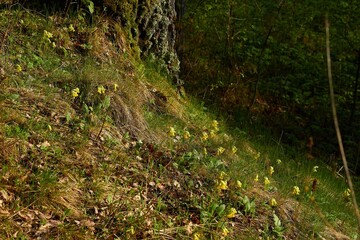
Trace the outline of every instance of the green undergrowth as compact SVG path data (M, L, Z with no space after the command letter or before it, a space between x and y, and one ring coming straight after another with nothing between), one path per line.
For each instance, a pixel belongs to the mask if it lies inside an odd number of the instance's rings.
M173 85L151 65L140 60L135 49L128 44L121 26L105 17L94 17L94 22L90 27L80 15L65 19L55 15L46 17L25 10L2 10L0 14L0 29L4 37L1 43L0 124L0 239L260 239L335 239L344 234L355 239L355 218L346 191L347 187L342 179L337 179L326 166L315 160L306 160L305 156L290 157L286 148L271 141L269 136L249 135L249 129L230 128L222 117L211 113L195 99L178 95Z

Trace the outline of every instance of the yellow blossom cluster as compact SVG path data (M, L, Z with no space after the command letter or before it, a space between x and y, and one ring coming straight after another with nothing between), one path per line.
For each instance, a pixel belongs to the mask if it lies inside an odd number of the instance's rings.
M237 179L236 184L237 188L240 189L242 188L242 182L238 180Z
M270 201L270 206L274 207L277 206L277 202L275 198L272 198Z
M170 137L174 137L176 134L175 128L173 127L169 127L168 134Z
M233 146L231 149L232 154L236 154L237 150L238 150L236 146Z
M293 189L292 194L295 195L295 196L300 194L300 190L298 186L294 186Z
M215 132L219 131L218 125L219 125L218 121L217 120L213 120L212 123L212 125L211 125L213 128Z
M264 184L266 188L269 184L270 185L271 182L270 181L268 178L269 177L264 177Z
M190 138L191 136L189 131L185 131L183 135L183 137L185 140Z
M228 215L227 213L227 218L234 218L237 212L237 210L235 208L231 208L229 211Z
M351 193L351 191L348 187L344 192L343 194L345 198L346 196L346 198L350 197Z
M269 175L271 176L274 172L274 167L272 166L270 166L269 171Z
M221 147L220 146L217 150L216 155L221 155L225 150L225 148Z
M202 132L201 140L204 141L206 141L209 137L210 136L206 133L208 132Z
M74 98L78 97L80 92L79 88L76 88L72 90L71 93L73 98Z
M18 64L16 64L15 67L16 72L21 72L22 71L22 67Z
M97 90L99 94L105 94L105 90L104 86L100 85L100 87L99 85Z

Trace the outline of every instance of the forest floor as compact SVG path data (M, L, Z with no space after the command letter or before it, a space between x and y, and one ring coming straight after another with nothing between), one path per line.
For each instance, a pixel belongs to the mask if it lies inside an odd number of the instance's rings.
M266 134L254 131L251 125L243 129L229 127L221 115L212 113L197 100L189 96L179 96L176 90L159 68L140 60L137 48L118 24L104 17L97 17L90 27L82 17L64 18L56 15L47 17L27 10L2 10L0 16L1 46L0 75L0 239L261 239L353 239L357 238L355 217L345 181L336 175L317 159L307 160L305 151L290 155L291 150Z

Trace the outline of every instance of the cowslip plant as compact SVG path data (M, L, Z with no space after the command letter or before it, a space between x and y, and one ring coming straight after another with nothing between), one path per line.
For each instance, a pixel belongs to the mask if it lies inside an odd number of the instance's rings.
M169 127L168 134L169 137L174 137L176 135L176 131L174 127Z
M232 207L232 209L231 207L227 215L225 216L228 218L234 218L237 213L237 210L236 209Z
M296 196L300 195L300 190L298 186L294 186L293 188L292 195Z
M79 88L76 88L72 90L71 93L71 94L74 99L79 96L80 92Z
M226 148L220 147L219 147L216 152L216 155L222 155L220 154L224 153L225 149Z
M232 146L231 151L232 154L236 154L237 150L238 150L236 146Z
M270 166L269 170L269 174L271 177L274 172L274 167L272 166Z
M277 202L275 198L271 198L270 203L269 201L270 205L270 206L274 207L277 206Z
M183 135L183 138L186 140L190 138L191 136L189 131L185 131Z
M270 181L268 178L269 177L264 177L264 183L265 189L269 189L268 188L271 182Z

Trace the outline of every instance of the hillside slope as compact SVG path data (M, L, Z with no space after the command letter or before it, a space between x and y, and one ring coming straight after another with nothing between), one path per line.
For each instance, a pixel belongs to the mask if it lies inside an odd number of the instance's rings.
M161 68L153 62L143 62L138 56L139 49L128 36L121 25L104 16L95 16L91 26L81 17L66 18L56 15L46 17L28 10L4 10L0 12L1 31L0 136L0 239L260 239L347 239L356 237L355 221L346 192L346 185L341 179L336 179L326 167L315 161L310 162L302 156L291 158L284 147L262 134L248 135L247 129L229 128L220 116L215 116L196 100L178 95Z

